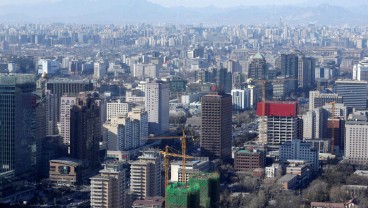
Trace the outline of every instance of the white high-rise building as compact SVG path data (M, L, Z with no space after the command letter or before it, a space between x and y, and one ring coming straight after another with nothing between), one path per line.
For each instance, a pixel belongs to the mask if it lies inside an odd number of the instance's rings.
M60 109L60 126L61 130L60 134L63 138L63 143L69 145L70 143L70 111L73 105L77 104L77 99L78 98L74 97L63 96L62 98L61 96Z
M143 145L147 142L148 134L148 114L143 109L139 108L135 108L127 114L113 117L109 120L103 125L104 129L103 134L104 140L109 151L124 151L137 148Z
M368 161L368 126L367 117L364 112L354 113L354 115L349 115L349 121L346 122L345 127L346 128L345 133L345 149L344 153L345 153L344 157L348 162L356 164L366 164Z
M158 68L156 64L134 64L133 69L133 75L134 77L143 78L157 78L159 74Z
M114 117L109 121L103 125L106 130L106 133L104 133L104 141L106 141L108 150L117 151L123 151L128 150L133 148L132 142L133 144L132 131L132 123L131 119L127 117L127 115L124 116Z
M103 79L106 75L108 66L107 65L105 62L95 62L94 65L94 73L93 78L96 79Z
M46 135L56 135L57 133L57 96L53 94L48 90L45 91L46 105Z
M328 118L326 110L322 108L316 108L315 110L309 111L302 116L303 122L303 135L304 139L312 140L317 139L322 139L326 137L327 135L327 118Z
M50 74L54 74L58 72L60 68L60 64L57 60L41 59L38 62L38 74L44 74L42 73Z
M251 90L249 89L243 89L245 90L239 89L233 89L231 92L232 98L233 110L244 110L248 109L252 107L251 98Z
M158 134L163 133L168 130L169 126L169 102L170 98L169 97L170 93L169 88L169 83L157 80L146 84L145 103L145 108L148 113L149 131L150 134Z
M117 102L108 102L107 105L107 120L111 120L114 117L119 116L123 116L127 114L131 109L131 103L121 102L121 100L117 100Z
M353 80L357 80L368 81L368 57L365 57L365 58L353 67Z

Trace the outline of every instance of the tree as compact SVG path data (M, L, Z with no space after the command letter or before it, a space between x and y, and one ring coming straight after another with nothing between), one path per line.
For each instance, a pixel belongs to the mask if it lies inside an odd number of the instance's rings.
M328 184L325 182L318 179L314 181L308 186L308 188L303 191L303 199L309 203L310 202L314 201L323 202L328 201L329 192L328 189Z
M341 202L345 202L349 200L350 198L350 196L347 190L338 186L333 186L330 191L329 195L331 203L332 202L338 203Z

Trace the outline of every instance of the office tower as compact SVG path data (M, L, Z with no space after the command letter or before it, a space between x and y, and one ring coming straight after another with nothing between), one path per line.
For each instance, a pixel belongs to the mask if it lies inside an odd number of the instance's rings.
M146 84L145 103L145 108L148 112L149 130L149 134L159 134L163 133L167 131L169 127L169 83L157 80Z
M366 113L362 112L356 112L356 113L349 115L349 119L345 125L345 142L344 157L349 163L358 164L366 164L368 161L368 144L367 140L368 136L368 121Z
M101 140L101 135L100 112L99 108L96 103L96 96L97 95L85 92L79 94L76 105L73 105L70 111L70 153L71 157L81 160L85 160L89 162L91 168L96 168L99 164L99 143Z
M133 195L133 199L143 199L147 197L158 196L162 196L162 184L161 169L162 167L160 155L158 150L147 150L143 152L143 155L138 158L138 160L131 162L130 183L130 191Z
M70 130L71 126L70 125L71 119L70 121L71 115L71 110L73 106L77 104L77 98L75 97L63 96L62 98L61 96L60 113L60 135L62 136L64 144L69 145L70 145L70 136L71 138Z
M252 95L251 96L252 90L250 89L235 89L231 91L232 99L233 110L240 111L241 111L252 108L253 107L253 103L251 103L251 99Z
M354 65L353 70L353 80L366 81L368 81L368 57L365 57L364 59L357 64Z
M216 85L218 89L223 90L227 93L231 93L232 85L232 73L230 72L225 68L219 68L221 69L214 68L210 68L203 70L203 69L195 71L195 80L199 82L206 83L212 83Z
M310 88L314 85L315 81L315 71L316 63L314 58L302 56L298 58L298 88L306 89Z
M297 139L298 131L298 102L270 101L265 103L265 112L263 112L263 103L261 102L257 104L257 116L264 116L266 120L265 119L266 125L259 125L259 132L264 132L267 134L259 138L267 138L267 144L274 145L278 145L291 140Z
M2 74L0 76L0 153L0 173L4 173L10 171L14 171L16 176L18 175L29 172L31 168L31 145L35 139L33 133L34 110L33 110L35 98L33 93L36 89L35 80L33 75L19 74L10 75Z
M297 139L292 141L288 141L279 146L279 158L280 162L287 162L287 160L303 160L311 164L311 166L312 170L316 173L318 171L319 167L319 150L314 147L311 143L307 142L302 142L301 140Z
M328 114L325 109L321 108L316 108L316 109L308 111L302 116L303 124L303 138L309 140L320 139L328 138L327 137L327 126Z
M102 79L106 76L108 65L107 67L107 63L101 61L99 62L95 62L94 65L94 71L93 78L98 80Z
M286 78L291 78L298 79L298 56L295 54L281 54L281 75L285 77Z
M257 80L266 80L267 78L267 65L265 57L260 53L258 51L258 53L251 57L251 61L249 65L248 74L248 78L254 79Z
M69 96L76 96L81 92L92 91L93 89L93 85L94 84L89 81L79 80L72 80L63 79L59 80L49 80L46 85L46 89L50 91L51 93L52 94L57 96L57 108L56 106L57 111L58 121L60 121L60 105L61 97L65 95L66 94Z
M319 108L324 106L325 104L333 102L338 103L343 103L343 97L337 94L329 93L322 93L318 91L310 91L309 94L309 110L314 110L315 108Z
M366 109L367 105L367 81L347 80L337 80L335 83L335 89L337 94L343 98L343 103L344 103L346 107L356 108L357 109Z
M232 99L230 95L221 92L203 96L201 102L202 106L201 137L201 147L204 153L208 156L212 158L229 159L231 156L232 128Z
M57 129L57 116L58 118L57 111L57 96L53 94L52 95L50 91L46 91L45 93L46 107L46 134L49 135L56 135L58 134Z
M117 100L116 102L113 101L107 102L107 114L106 118L107 120L111 120L113 117L126 115L131 109L131 104L129 103L122 102L121 100Z
M90 203L91 207L101 207L124 208L128 208L126 196L127 179L126 172L127 170L124 163L113 161L107 161L103 165L104 169L100 170L100 174L90 178L91 182L91 188Z

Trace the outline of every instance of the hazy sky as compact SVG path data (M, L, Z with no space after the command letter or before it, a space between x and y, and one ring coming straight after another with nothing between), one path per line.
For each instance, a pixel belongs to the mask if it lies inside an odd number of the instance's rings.
M277 5L284 4L294 4L306 2L306 0L149 0L149 1L160 4L164 6L170 7L175 6L199 7L211 6L211 5L219 7L229 7L242 5L246 6L255 5L268 5L266 4L272 5L279 4Z
M167 7L177 6L196 7L203 7L213 5L219 7L229 7L243 5L254 5L277 4L289 4L294 3L292 4L304 2L307 0L147 0L149 1L160 4ZM59 0L0 0L0 5L16 4L31 3L47 2L54 1L61 1ZM79 0L74 0L77 1Z

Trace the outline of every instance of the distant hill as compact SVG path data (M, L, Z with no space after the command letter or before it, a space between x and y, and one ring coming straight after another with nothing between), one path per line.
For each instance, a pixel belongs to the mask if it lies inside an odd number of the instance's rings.
M18 5L0 6L0 22L11 23L51 23L55 22L76 23L137 23L141 22L148 23L179 23L187 24L194 23L223 24L274 24L278 23L281 16L285 23L292 24L303 24L314 22L321 24L365 24L368 17L367 6L358 6L354 4L349 5L350 7L335 6L331 4L319 4L315 6L308 4L278 6L238 7L222 9L214 7L200 8L195 9L182 7L167 8L144 0L60 0L62 1L51 3L44 3L16 6ZM318 2L321 0L314 0Z

